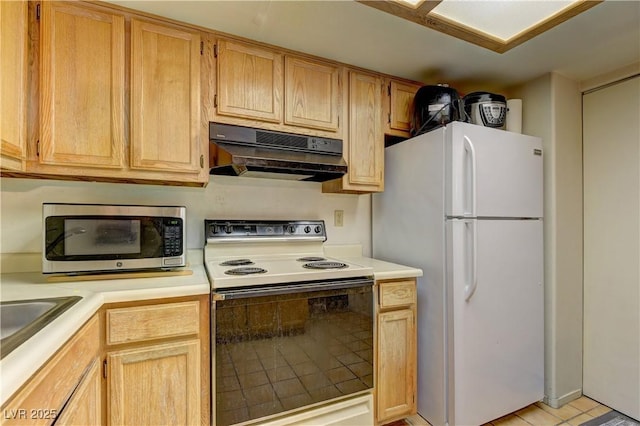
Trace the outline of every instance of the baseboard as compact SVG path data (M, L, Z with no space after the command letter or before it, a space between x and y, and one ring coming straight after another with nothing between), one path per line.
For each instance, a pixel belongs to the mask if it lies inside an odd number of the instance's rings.
M546 395L544 397L543 402L548 405L554 408L558 408L582 396L582 389L577 389L562 396L557 398L553 398Z

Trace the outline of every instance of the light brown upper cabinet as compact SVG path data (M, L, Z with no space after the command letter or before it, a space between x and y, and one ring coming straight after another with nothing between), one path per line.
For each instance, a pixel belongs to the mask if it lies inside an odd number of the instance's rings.
M350 170L345 177L322 184L324 192L368 193L384 191L384 136L408 138L414 96L420 83L355 68L341 63L200 28L102 2L78 1L22 1L0 3L1 32L0 69L0 134L1 138L0 175L5 176L134 183L203 186L209 182L209 125L211 121L303 135L343 140L343 156Z
M200 37L199 33L139 20L131 20L131 168L136 169L196 173L200 170L199 130L200 120Z
M421 85L388 79L385 81L386 89L386 93L384 105L385 107L385 134L408 138L410 137L410 131L412 108L414 97Z
M292 56L285 56L285 124L331 131L337 131L339 126L339 68L332 65L304 59Z
M27 2L19 1L8 2L2 1L0 5L0 131L1 145L0 149L1 157L0 168L10 170L22 170L24 165L26 145L27 85Z
M124 126L125 78L125 22L123 16L74 4L58 2L41 2L40 48L40 126L39 163L56 165L110 168L122 168L124 164L125 130Z
M29 27L31 43L28 52L31 77L28 89L27 149L24 176L29 177L118 182L131 182L200 186L208 183L208 172L205 155L208 151L208 140L201 115L201 33L188 27L136 15L115 6L85 2L47 2L29 2Z
M348 136L344 139L343 154L348 166L348 173L342 178L323 183L323 192L340 192L357 193L380 192L384 190L384 139L382 131L382 79L379 75L353 71L348 71Z
M281 54L272 50L248 44L228 40L218 39L217 44L217 73L216 112L220 115L278 123L282 122L282 69L283 59Z
M354 72L350 72L349 79L349 139L347 155L349 170L348 178L350 185L364 187L370 191L383 191L384 145L380 122L381 104L381 79L376 75Z
M281 50L264 45L247 43L230 39L218 38L214 49L216 75L213 114L209 117L213 121L277 131L334 138L341 138L340 121L342 102L341 67L334 63L311 59L301 56L286 54Z

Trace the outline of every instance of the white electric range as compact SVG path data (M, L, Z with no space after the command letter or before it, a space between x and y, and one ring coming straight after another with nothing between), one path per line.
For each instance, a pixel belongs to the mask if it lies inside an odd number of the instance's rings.
M256 286L357 277L369 277L374 274L371 268L324 255L323 244L326 240L325 226L323 221L222 221L206 220L205 225L207 243L204 250L206 270L213 289Z
M373 379L373 272L371 268L324 255L323 245L327 238L324 221L273 221L205 220L206 245L204 249L205 268L212 286L212 353L213 421L218 426L264 423L282 416L308 414L317 420L319 406L326 410L328 401L333 422L337 412L345 412L343 420L365 424L373 424L372 397ZM337 408L359 406L355 410Z

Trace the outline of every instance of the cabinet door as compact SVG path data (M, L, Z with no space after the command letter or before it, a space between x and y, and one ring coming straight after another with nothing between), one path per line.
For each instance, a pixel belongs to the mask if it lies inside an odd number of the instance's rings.
M29 425L51 425L57 413L65 413L64 407L74 390L86 375L87 368L99 357L100 343L100 324L98 315L94 315L72 338L67 341L55 355L51 358L2 406L3 417L0 423L5 426L14 425L24 426Z
M383 190L384 141L381 128L381 79L374 75L351 72L349 80L349 133L347 153L348 173L349 184L367 186L371 191L379 191Z
M152 425L192 425L201 423L200 413L201 409L200 340L189 340L109 353L107 357L108 367L108 420L109 424Z
M132 19L131 26L131 169L138 169L196 173L200 170L200 36L196 33L148 22Z
M387 99L384 106L388 108L385 133L390 134L395 136L410 137L411 116L413 109L413 101L416 93L420 86L401 82L393 80L389 80L387 86Z
M409 415L415 412L415 374L416 368L415 359L416 342L415 323L415 312L411 309L397 310L378 314L378 349L377 372L377 404L376 413L378 422L400 418L405 415Z
M282 104L281 95L283 82L282 71L282 55L276 52L251 45L225 40L219 40L217 46L217 114L277 123L282 122Z
M0 5L0 130L2 162L0 163L3 168L22 170L25 156L27 88L27 1L16 1L8 2L2 1Z
M69 425L98 425L102 423L101 370L101 363L99 358L96 358L93 363L73 394L60 415L56 420L56 425L66 426Z
M55 165L72 165L90 167L122 168L125 142L124 119L125 32L123 16L109 13L72 3L41 2L41 28L40 111L41 117L39 158L41 163Z
M584 239L584 338L583 390L585 395L633 418L640 420L640 274L637 261L640 257L640 129L638 125L640 114L640 77L636 76L590 93L583 95Z
M330 65L294 57L289 56L285 58L285 124L334 131L338 131L339 91L339 68Z

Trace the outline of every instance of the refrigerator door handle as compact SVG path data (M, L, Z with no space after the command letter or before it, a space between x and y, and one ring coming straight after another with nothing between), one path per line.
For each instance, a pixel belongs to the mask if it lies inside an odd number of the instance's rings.
M477 220L466 220L464 225L469 236L466 240L467 250L467 262L468 280L465 286L465 301L469 302L476 290L477 286L477 224Z
M470 161L470 166L468 167L469 173L469 178L466 182L465 202L468 203L465 207L470 207L470 211L465 212L463 216L472 217L476 217L476 190L477 174L476 153L475 148L469 137L465 135L464 138L464 149Z

